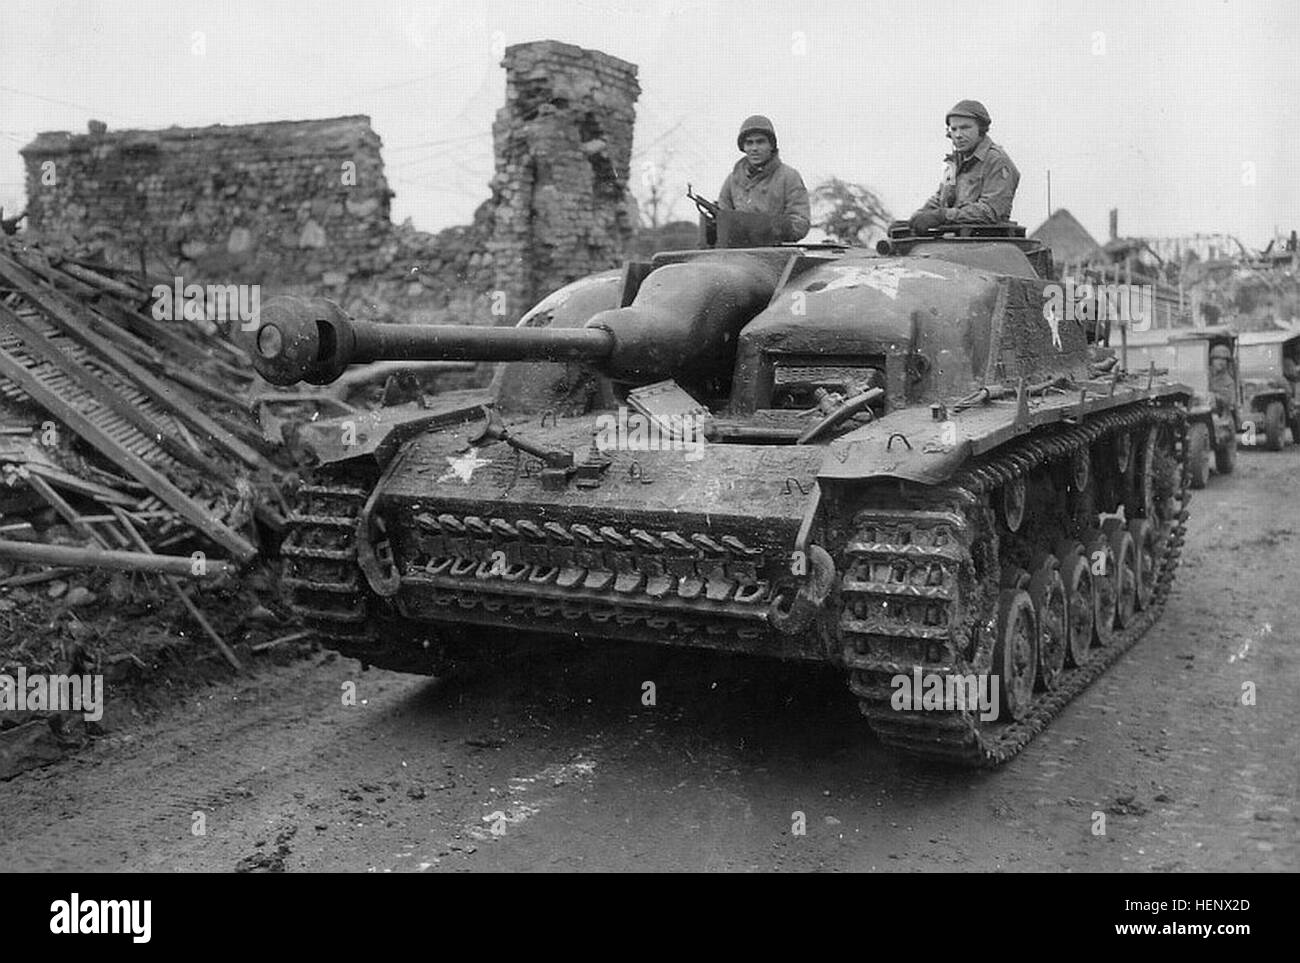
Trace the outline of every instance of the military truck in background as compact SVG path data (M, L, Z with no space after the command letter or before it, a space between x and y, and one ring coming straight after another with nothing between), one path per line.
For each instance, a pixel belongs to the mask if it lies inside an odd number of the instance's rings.
M1242 399L1237 357L1238 333L1227 325L1200 328L1180 328L1129 332L1127 338L1127 365L1130 371L1139 374L1154 368L1158 376L1167 377L1192 389L1188 413L1189 428L1188 459L1192 487L1200 490L1208 484L1211 473L1230 474L1235 468L1239 432L1242 428ZM1223 359L1222 370L1215 370L1215 358Z
M1261 439L1269 450L1278 451L1284 446L1286 429L1290 429L1293 443L1300 443L1300 387L1296 384L1300 378L1300 331L1279 330L1243 333L1240 338L1239 365L1242 394L1242 414L1248 439Z

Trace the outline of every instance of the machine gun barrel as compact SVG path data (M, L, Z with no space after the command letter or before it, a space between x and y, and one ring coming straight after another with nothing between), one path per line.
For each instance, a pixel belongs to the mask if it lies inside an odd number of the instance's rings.
M382 360L563 361L598 361L610 356L615 340L608 331L592 328L530 328L459 325L402 325L351 320L333 301L278 296L265 304L250 348L256 369L269 383L288 386L300 381L324 385L336 380L349 365Z

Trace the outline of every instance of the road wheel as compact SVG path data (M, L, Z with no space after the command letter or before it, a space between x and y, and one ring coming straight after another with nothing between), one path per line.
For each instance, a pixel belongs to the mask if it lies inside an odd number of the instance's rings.
M1132 538L1134 547L1134 569L1136 578L1135 595L1135 605L1138 610L1145 609L1150 603L1154 595L1159 563L1160 547L1156 528L1152 523L1144 519L1133 519L1128 522L1128 531Z
M1067 603L1067 653L1070 663L1075 666L1082 666L1086 660L1093 636L1094 601L1092 595L1092 578L1089 564L1078 543L1063 543L1057 550L1062 561L1060 570Z
M1115 623L1118 628L1123 628L1131 624L1136 610L1136 591L1139 575L1134 540L1119 519L1108 519L1103 526L1103 532L1109 540L1114 560Z
M1036 630L1034 609L1029 593L1022 589L1005 589L1000 592L996 643L993 652L993 675L998 679L999 721L1021 720L1026 714L1032 702L1037 667Z
M1282 448L1284 439L1285 421L1285 410L1282 402L1272 402L1267 407L1265 413L1265 425L1266 445L1269 451L1277 451Z
M1225 444L1215 450L1215 469L1220 474L1231 474L1235 467L1237 447L1237 436L1233 432Z
M1155 507L1154 471L1158 447L1158 433L1154 428L1135 433L1134 452L1134 476L1125 493L1126 516L1150 518L1154 515Z
M1104 534L1097 532L1086 542L1086 560L1090 566L1092 590L1093 616L1093 638L1098 646L1108 646L1115 639L1116 601L1115 559L1110 542Z
M1196 489L1204 489L1208 483L1210 471L1210 438L1208 426L1201 421L1189 426L1188 437L1188 466L1191 473L1191 488Z
M1034 608L1038 629L1038 682L1046 691L1055 688L1064 669L1068 639L1068 608L1064 585L1059 570L1059 563L1055 555L1045 555L1039 561L1029 584L1029 592Z

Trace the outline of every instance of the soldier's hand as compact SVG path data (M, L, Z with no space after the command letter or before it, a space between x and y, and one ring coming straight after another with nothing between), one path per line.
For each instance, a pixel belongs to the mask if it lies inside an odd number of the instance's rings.
M946 215L944 209L937 208L918 212L911 218L910 225L913 233L918 234L926 233L942 224L946 221Z

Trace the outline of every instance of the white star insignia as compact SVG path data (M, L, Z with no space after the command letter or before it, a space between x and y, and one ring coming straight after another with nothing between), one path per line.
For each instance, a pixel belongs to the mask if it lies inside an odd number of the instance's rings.
M451 468L438 478L438 482L448 481L454 478L460 478L463 483L468 485L471 481L473 473L476 469L490 464L493 460L480 457L478 449L472 449L460 457L448 456L446 460Z
M912 278L920 278L943 279L941 275L918 269L914 269L899 265L885 265L881 266L861 267L856 266L832 268L839 276L824 287L823 291L860 286L872 287L893 300L897 300L899 287L902 280Z

